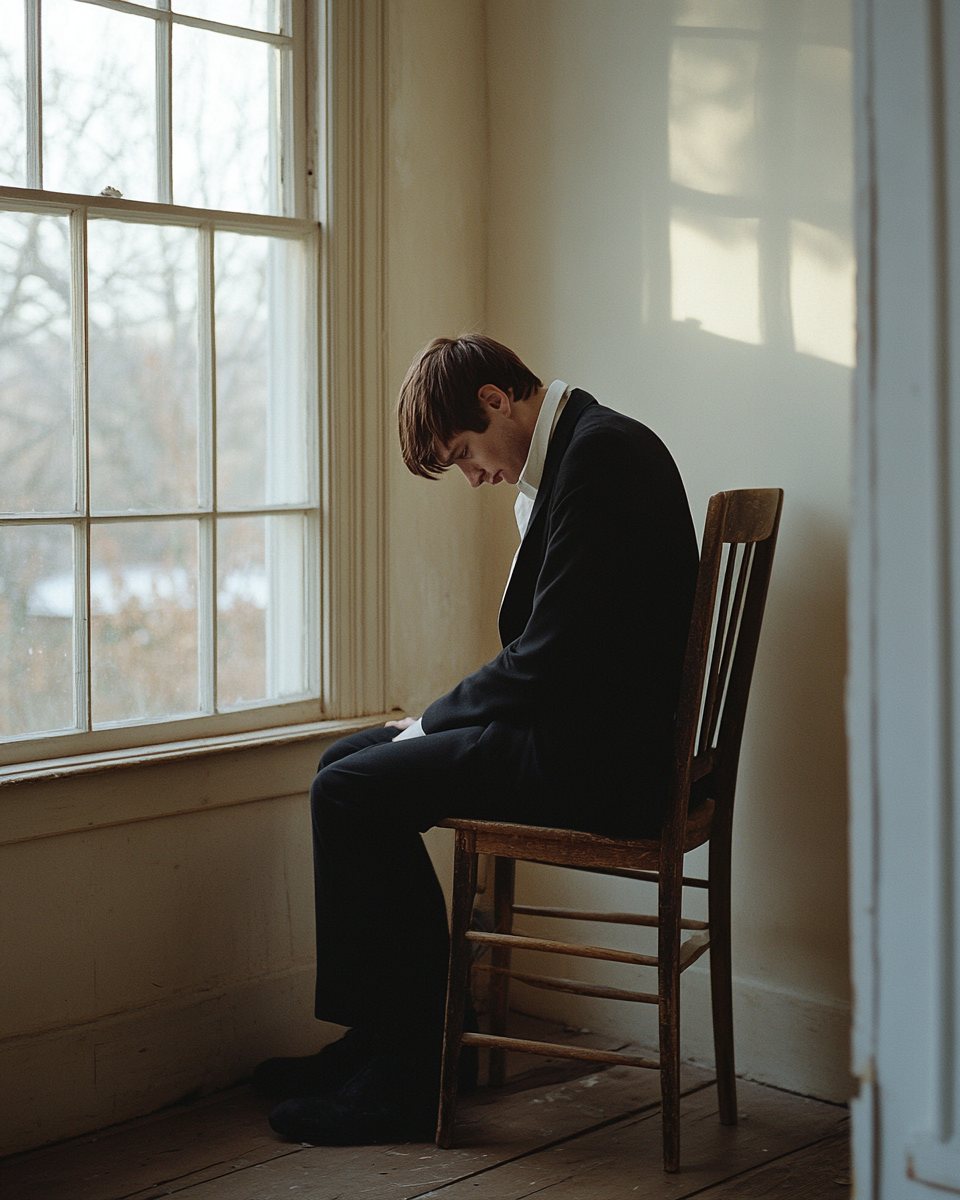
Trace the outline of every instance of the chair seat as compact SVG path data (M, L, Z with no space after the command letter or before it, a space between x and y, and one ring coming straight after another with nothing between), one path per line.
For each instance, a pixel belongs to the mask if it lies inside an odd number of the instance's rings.
M661 841L657 839L614 838L582 831L459 818L449 818L438 822L439 826L475 834L475 852L498 855L508 858L559 865L637 870L658 870ZM713 799L708 799L688 816L684 840L684 852L691 850L709 840L715 807Z

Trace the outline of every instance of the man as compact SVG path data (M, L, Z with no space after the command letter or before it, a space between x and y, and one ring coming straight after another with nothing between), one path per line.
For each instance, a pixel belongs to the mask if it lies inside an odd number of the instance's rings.
M432 341L413 363L401 388L398 413L403 458L411 472L429 479L455 464L474 486L506 482L519 487L516 510L521 539L500 610L501 653L428 707L418 722L407 719L343 739L324 753L312 792L317 918L317 1018L349 1026L346 1036L310 1058L269 1060L257 1069L254 1084L283 1101L270 1116L274 1130L297 1140L329 1145L432 1137L436 1116L448 945L444 899L419 832L451 816L519 822L629 836L657 836L666 795L675 708L698 564L695 536L681 479L668 450L650 430L558 380L546 388L512 351L486 337L472 335Z

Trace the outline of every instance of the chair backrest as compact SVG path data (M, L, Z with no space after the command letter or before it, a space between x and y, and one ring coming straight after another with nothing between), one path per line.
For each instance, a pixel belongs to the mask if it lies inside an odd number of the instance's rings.
M702 779L716 805L716 819L730 818L745 716L784 497L781 489L748 489L720 493L710 498L703 535L699 572L675 726L674 750L675 756L671 800L664 824L664 844L682 845L692 785Z

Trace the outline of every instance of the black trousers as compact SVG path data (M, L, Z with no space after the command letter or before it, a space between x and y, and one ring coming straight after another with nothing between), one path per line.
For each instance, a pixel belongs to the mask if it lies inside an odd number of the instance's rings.
M344 738L325 751L311 790L314 847L317 943L316 1016L321 1019L382 1034L399 1030L406 1039L436 1042L442 1030L449 945L446 911L442 891L420 833L447 816L550 824L550 809L529 732L496 723L488 727L453 730L395 743L396 729L379 727Z

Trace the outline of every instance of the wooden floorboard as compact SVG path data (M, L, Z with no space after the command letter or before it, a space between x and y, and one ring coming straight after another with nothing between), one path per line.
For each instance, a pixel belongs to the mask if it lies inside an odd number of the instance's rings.
M504 1096L499 1103L483 1096L464 1103L458 1113L456 1148L442 1151L431 1143L355 1148L304 1147L295 1158L264 1163L236 1175L177 1193L183 1200L289 1200L292 1187L309 1200L338 1200L341 1196L375 1200L419 1196L461 1181L469 1184L477 1175L490 1180L503 1163L534 1153L549 1144L578 1136L581 1132L621 1118L624 1111L658 1111L659 1083L648 1073L629 1068L613 1068L558 1085L550 1085ZM711 1086L709 1073L691 1071L685 1081L688 1088ZM487 1193L471 1191L473 1198Z
M681 1172L669 1176L661 1171L661 1124L658 1112L649 1112L574 1138L503 1165L483 1177L481 1192L473 1179L460 1181L437 1191L438 1200L464 1200L466 1195L491 1200L514 1200L535 1194L545 1200L608 1200L626 1195L638 1200L679 1200L726 1182L763 1163L840 1134L846 1129L847 1110L758 1085L739 1083L740 1125L724 1128L718 1121L715 1089L711 1086L686 1097L681 1108ZM792 1197L791 1191L779 1190L777 1197ZM721 1191L705 1194L728 1195Z
M629 1068L615 1068L568 1081L498 1094L482 1092L463 1101L458 1113L457 1148L442 1152L431 1144L338 1148L304 1147L281 1140L267 1127L267 1104L245 1089L214 1105L172 1113L161 1120L39 1153L0 1170L0 1192L20 1200L148 1200L176 1194L187 1200L219 1200L288 1195L295 1185L303 1196L327 1196L326 1181L332 1181L332 1195L415 1195L432 1187L466 1177L640 1109L655 1110L659 1101L657 1077ZM710 1074L690 1069L684 1081L687 1088L703 1087Z
M239 1088L184 1105L59 1145L17 1156L0 1163L0 1195L27 1200L153 1200L302 1150L273 1134L266 1120L272 1103L253 1094L249 1088ZM606 1079L600 1095L588 1084L562 1088L595 1072L589 1063L512 1054L508 1056L508 1085L495 1093L502 1117L493 1115L493 1094L482 1090L462 1103L459 1113L462 1146L498 1138L501 1120L524 1110L539 1115L541 1102L550 1115L543 1128L554 1131L545 1138L535 1121L520 1120L503 1138L501 1157L509 1157L637 1107L658 1102L659 1076L654 1072L630 1071L624 1080ZM619 1049L623 1044L607 1037L512 1013L511 1034L608 1049ZM686 1087L697 1086L710 1076L691 1068L684 1080ZM532 1088L537 1092L521 1102L511 1098ZM337 1152L351 1163L358 1151ZM380 1148L358 1152L379 1154ZM457 1179L459 1171L444 1177ZM395 1166L399 1151L389 1162Z
M244 1087L83 1138L16 1158L0 1166L0 1194L22 1200L109 1200L135 1194L166 1195L168 1190L159 1186L206 1168L254 1163L293 1152L294 1147L277 1139L266 1121L271 1105Z
M763 1165L702 1193L699 1200L762 1200L785 1197L791 1200L846 1200L851 1194L850 1153L849 1133L845 1131L767 1165Z
M660 1168L659 1074L625 1067L595 1071L587 1064L519 1056L510 1061L514 1077L506 1087L465 1098L458 1111L457 1147L443 1152L430 1143L340 1148L309 1147L284 1142L266 1124L270 1104L243 1087L0 1163L0 1194L13 1200L154 1200L171 1195L183 1200L386 1200L411 1200L431 1196L443 1200L515 1200L541 1192L549 1200L611 1200L623 1196L677 1200L696 1194L707 1200L847 1198L846 1110L746 1082L739 1085L741 1125L725 1130L717 1121L715 1091L708 1071L684 1067L681 1174L667 1177ZM609 1040L580 1031L526 1023L516 1034L616 1048Z

